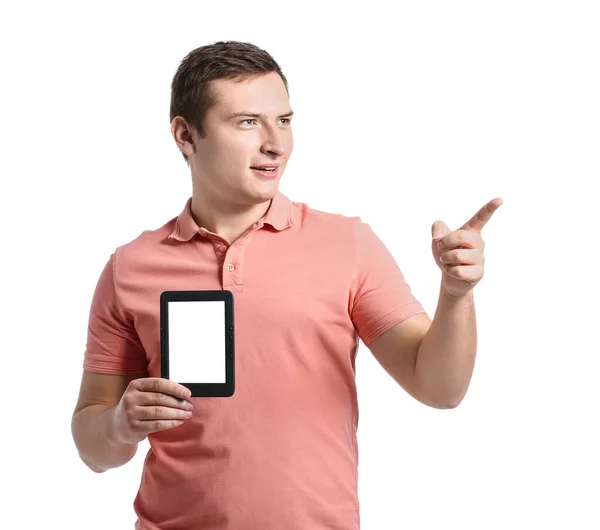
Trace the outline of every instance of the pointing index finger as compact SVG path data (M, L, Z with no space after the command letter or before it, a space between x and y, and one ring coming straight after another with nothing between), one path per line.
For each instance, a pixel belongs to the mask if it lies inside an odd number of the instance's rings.
M483 228L498 208L503 204L503 200L500 198L495 198L482 207L474 216L461 227L461 229L468 230L479 234Z

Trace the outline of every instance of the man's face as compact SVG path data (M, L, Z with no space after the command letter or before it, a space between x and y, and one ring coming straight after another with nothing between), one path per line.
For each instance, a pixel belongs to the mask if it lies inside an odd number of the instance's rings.
M214 81L212 89L218 102L206 113L204 124L206 138L200 138L194 130L195 153L189 158L195 185L209 192L214 197L243 204L257 204L271 199L276 194L280 180L293 149L289 98L283 81L276 72L238 82L223 80ZM271 174L263 175L252 169L253 166L280 166ZM252 113L262 115L253 117Z

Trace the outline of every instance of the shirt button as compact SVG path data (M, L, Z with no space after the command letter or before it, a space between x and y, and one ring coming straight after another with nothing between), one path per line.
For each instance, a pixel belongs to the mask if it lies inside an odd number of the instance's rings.
M234 270L235 268L235 266L231 263L227 265L228 272L229 270L230 272Z

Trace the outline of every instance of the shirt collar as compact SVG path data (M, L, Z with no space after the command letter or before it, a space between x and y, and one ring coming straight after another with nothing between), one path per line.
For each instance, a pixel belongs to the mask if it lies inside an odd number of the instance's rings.
M265 224L269 224L278 231L283 230L295 224L294 209L293 203L282 193L278 190L272 201L267 213L256 223L256 227L260 228ZM176 219L175 227L168 237L173 238L179 241L189 241L197 233L205 233L209 231L205 228L197 225L191 213L191 207L192 197L187 199L183 210Z

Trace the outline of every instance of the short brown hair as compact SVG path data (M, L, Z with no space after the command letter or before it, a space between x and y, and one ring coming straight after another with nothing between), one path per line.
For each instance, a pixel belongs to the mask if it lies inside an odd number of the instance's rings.
M289 94L287 80L278 64L268 52L250 43L235 41L219 41L214 43L197 48L190 52L181 62L175 74L171 85L170 122L177 116L183 117L192 127L196 129L200 137L205 137L205 132L203 126L205 116L209 109L217 103L210 90L212 81L220 79L226 79L238 82L261 75L274 72L280 75ZM188 162L187 156L183 154L184 159Z

